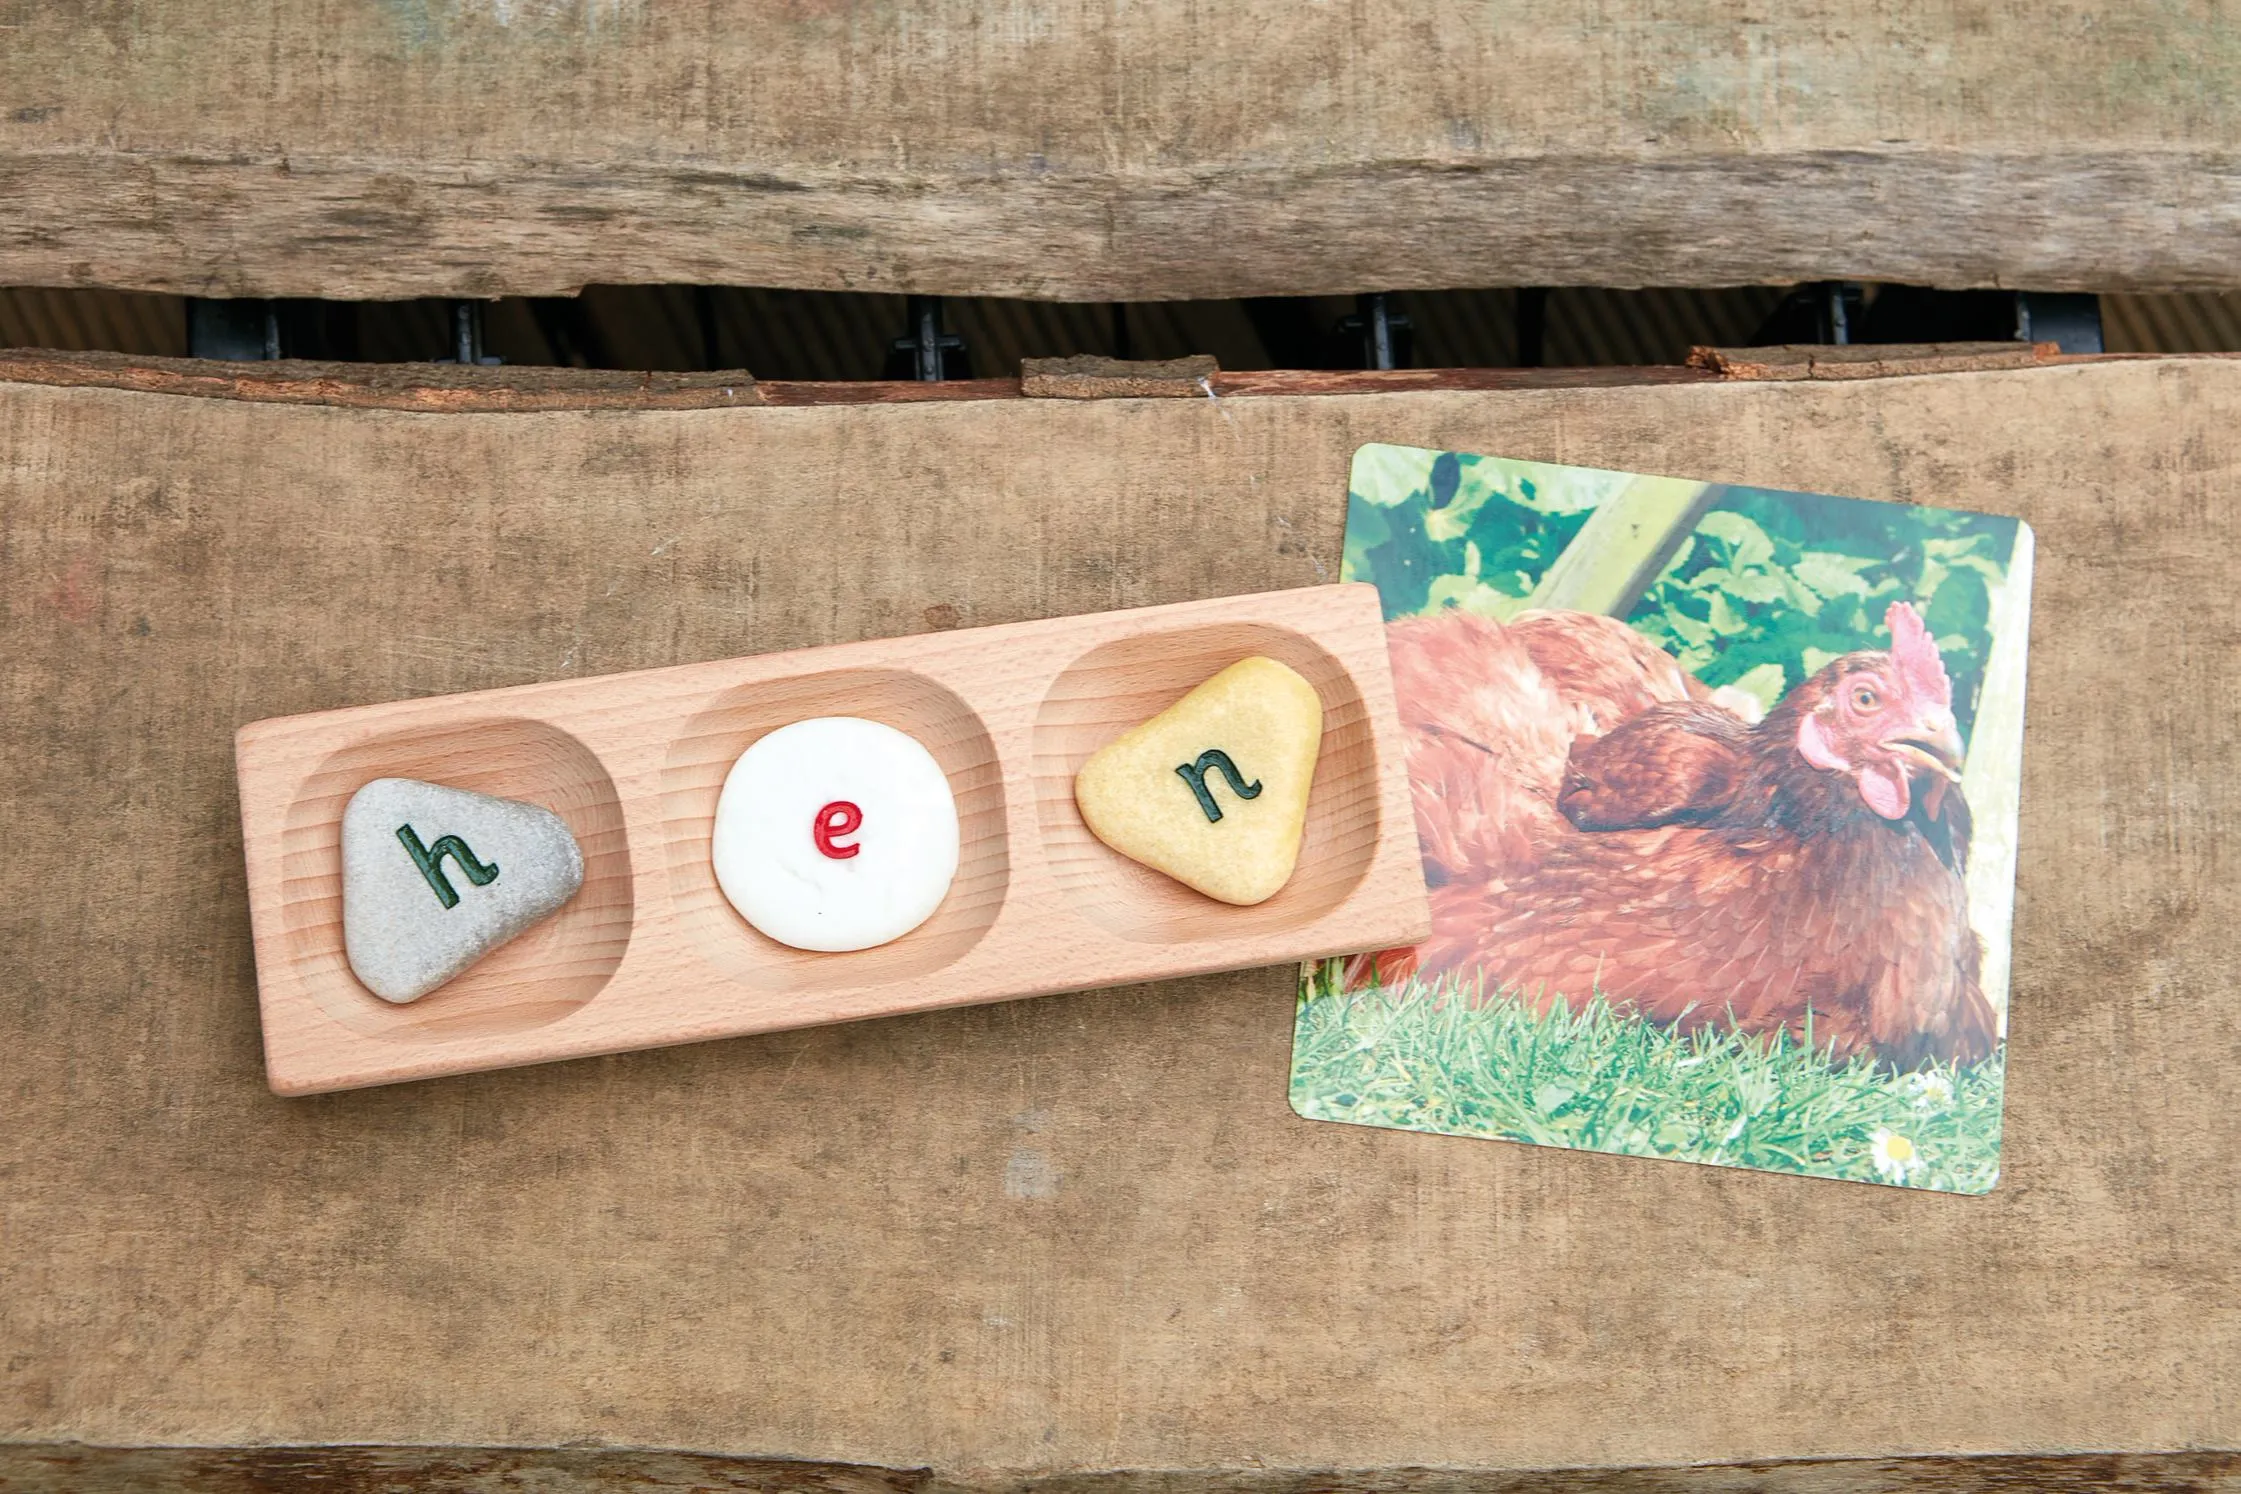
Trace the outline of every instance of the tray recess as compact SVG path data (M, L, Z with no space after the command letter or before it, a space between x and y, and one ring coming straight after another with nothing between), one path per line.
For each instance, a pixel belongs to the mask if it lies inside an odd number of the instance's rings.
M929 977L967 953L995 923L1006 899L1010 861L1000 757L983 719L961 697L935 680L903 668L840 668L724 690L672 743L663 771L664 846L673 914L713 969L732 979L773 992L820 990ZM948 895L931 919L900 939L844 956L799 950L777 942L752 927L733 909L716 882L709 850L715 813L724 779L740 754L763 734L796 721L833 714L865 717L907 732L931 752L949 779L960 819L959 867Z
M852 644L260 721L238 733L237 758L268 1075L277 1092L301 1094L1264 964L1416 941L1429 923L1375 591L1346 584ZM880 719L923 741L949 775L963 821L960 871L945 903L922 927L887 945L842 955L793 951L755 932L720 895L708 857L715 801L732 761L764 732L825 713ZM1091 837L1072 804L1071 775L1093 751L1227 665L1260 653L1304 674L1323 698L1325 730L1298 869L1283 892L1252 909L1220 905L1116 854ZM566 818L586 852L586 886L560 913L421 1001L397 1008L374 998L352 976L341 949L339 819L355 788L382 775L410 776L542 804Z
M1048 877L1081 915L1117 937L1152 945L1237 938L1248 933L1277 936L1305 927L1343 904L1368 872L1377 849L1377 753L1364 696L1345 666L1311 638L1291 628L1253 621L1220 621L1153 629L1112 640L1088 651L1057 677L1038 711L1035 730L1035 795ZM1324 727L1298 865L1286 886L1266 902L1245 908L1221 903L1106 847L1085 825L1074 800L1073 778L1090 756L1121 733L1159 713L1222 668L1255 654L1271 657L1299 672L1316 688L1324 710Z

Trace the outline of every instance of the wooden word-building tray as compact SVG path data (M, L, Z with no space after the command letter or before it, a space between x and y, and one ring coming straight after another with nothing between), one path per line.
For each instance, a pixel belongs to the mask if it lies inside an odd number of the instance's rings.
M275 1090L299 1094L1278 962L1414 942L1429 922L1376 591L1348 584L864 643L258 721L239 732L237 758L267 1066ZM763 937L733 910L716 883L709 852L717 798L732 763L759 736L794 721L825 715L867 716L917 737L947 772L962 826L958 874L937 912L900 940L848 954L808 954ZM1074 804L1073 776L1092 752L1229 664L1258 653L1292 666L1317 688L1326 717L1298 867L1284 889L1257 907L1220 904L1114 853L1088 833ZM414 778L543 805L564 819L584 853L583 887L560 912L416 1003L391 1006L359 984L343 952L340 821L354 791L376 777Z

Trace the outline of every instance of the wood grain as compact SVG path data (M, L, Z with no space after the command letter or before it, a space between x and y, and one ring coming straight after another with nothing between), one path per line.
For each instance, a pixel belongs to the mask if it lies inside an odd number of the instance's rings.
M1917 1494L2227 1494L2241 1487L2241 1454L2226 1452L1919 1458L1507 1472L1438 1469L1206 1470L1096 1470L1019 1479L962 1473L635 1449L322 1447L116 1449L36 1445L0 1448L0 1487L21 1494L266 1494L277 1489L317 1489L323 1494L393 1494L402 1489L450 1494L592 1494L609 1490L640 1494L1052 1494Z
M183 358L144 358L104 352L53 353L41 350L0 349L0 379L264 402L439 413L484 413L603 408L638 410L736 408L767 403L753 376L745 370L693 373L631 372L519 366L483 367L417 363L387 364L326 362L290 359L261 362L228 362Z
M109 389L266 403L469 414L562 410L639 411L784 406L941 403L1026 398L1022 379L827 382L756 380L746 372L684 374L507 367L458 369L432 364L379 365L293 360L248 364L90 352L0 349L0 380L60 387ZM1712 381L1724 375L1715 367L1666 366L1627 368L1214 371L1204 376L1213 396L1388 393L1409 391L1590 388ZM1133 397L1105 384L1093 397ZM1881 372L1926 372L1926 366Z
M1979 342L1906 344L1792 345L1737 349L1698 347L1691 351L1688 364L1734 379L1768 380L1881 378L1926 373L1958 373L2024 367L2058 361L2062 356L2056 343Z
M1303 959L1416 942L1430 929L1376 590L1352 584L855 644L254 722L237 733L240 793L268 1077L277 1093L296 1095ZM709 851L720 790L740 752L778 726L829 714L867 717L909 733L941 763L957 798L961 856L951 892L924 925L889 943L841 956L789 949L748 926L717 887ZM1090 834L1074 805L1073 777L1093 752L1231 664L1259 654L1295 667L1321 695L1325 722L1295 874L1278 894L1249 909L1220 905L1118 855ZM563 910L430 995L404 1006L378 1000L355 979L344 956L340 824L346 803L367 781L409 777L546 806L565 820L585 855L584 885Z
M566 293L588 283L690 283L1105 300L1305 294L1491 285L1728 285L1830 278L2078 290L2232 288L2241 169L2241 33L2217 7L2046 8L2007 0L1955 10L1935 1L1579 6L1560 0L1302 7L1270 0L1212 10L1175 0L1125 6L939 0L901 10L817 0L729 0L683 9L637 0L144 0L136 5L14 5L0 61L0 283L337 298Z
M0 1087L9 1124L0 1193L0 1442L113 1446L286 1444L245 1458L275 1488L305 1443L540 1448L545 1459L651 1447L895 1469L976 1488L1062 1487L1100 1471L1191 1484L1482 1487L1527 1471L2016 1453L2025 1488L2060 1454L2096 1452L2084 1476L2211 1479L2216 1466L2118 1455L2238 1446L2241 980L2236 565L2241 552L2241 365L2191 358L1872 379L1223 397L430 414L0 383L0 737L10 852L0 863ZM1316 583L1338 574L1348 461L1371 439L2020 514L2038 532L2004 1177L1979 1200L1300 1121L1285 1102L1294 985L1283 969L1164 982L284 1101L264 1086L231 737L252 719ZM1936 1484L1952 1463L1845 1464L1850 1489ZM1724 1487L1786 1487L1746 1465Z
M1219 368L1214 357L1204 354L1166 360L1126 360L1094 355L1024 359L1021 366L1021 393L1028 398L1195 398L1211 393Z

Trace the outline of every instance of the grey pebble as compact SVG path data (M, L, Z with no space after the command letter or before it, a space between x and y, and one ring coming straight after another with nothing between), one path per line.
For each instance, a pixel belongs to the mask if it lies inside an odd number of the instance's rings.
M382 778L363 785L345 808L341 833L345 950L354 973L376 996L397 1004L428 994L563 906L582 885L584 866L580 849L561 817L539 806L412 779Z

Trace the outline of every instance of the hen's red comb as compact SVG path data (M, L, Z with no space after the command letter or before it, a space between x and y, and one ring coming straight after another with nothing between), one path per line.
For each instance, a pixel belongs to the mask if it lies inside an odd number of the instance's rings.
M1919 615L1908 602L1893 602L1886 612L1886 622L1893 639L1891 653L1908 692L1940 705L1951 705L1951 684L1936 646Z

